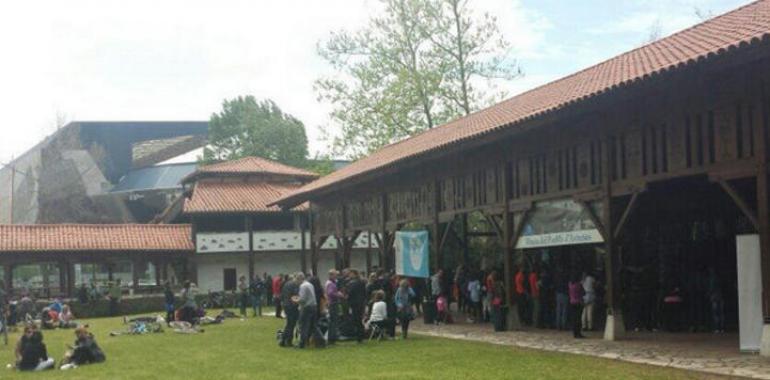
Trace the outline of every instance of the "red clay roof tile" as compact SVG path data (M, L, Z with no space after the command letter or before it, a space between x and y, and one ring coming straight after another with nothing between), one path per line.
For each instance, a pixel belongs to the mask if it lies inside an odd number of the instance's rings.
M198 182L195 186L190 200L186 200L184 206L184 213L231 213L254 212L279 212L282 210L276 206L268 206L268 204L285 195L297 189L299 185L258 182ZM307 205L301 205L295 209L306 209Z
M58 224L56 225L0 225L0 252L48 252L87 251L193 251L194 247L190 239L191 233L190 225L184 224L173 225L117 224L92 225L88 224Z
M193 173L184 178L181 182L185 183L204 176L229 175L274 174L305 179L313 179L318 178L318 174L305 170L290 166L277 162L259 157L250 156L235 160L217 163L200 167Z

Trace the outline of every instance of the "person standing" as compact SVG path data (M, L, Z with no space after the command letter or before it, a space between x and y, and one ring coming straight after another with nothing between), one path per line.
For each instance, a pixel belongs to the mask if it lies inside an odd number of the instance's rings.
M282 278L283 274L278 274L277 276L273 277L271 287L272 285L272 294L275 306L275 315L277 318L281 318L281 308L282 304L281 299Z
M523 323L528 324L529 319L527 313L528 296L525 284L527 281L523 268L520 267L516 273L514 277L515 293L515 300L520 320Z
M582 329L589 331L593 330L593 318L594 306L596 299L596 280L590 273L586 273L582 282L582 285L584 293L583 302L584 304L582 312Z
M297 282L301 282L299 287L298 302L300 313L299 321L300 325L300 339L299 348L305 348L312 333L316 346L320 348L325 346L323 339L316 327L316 322L318 307L317 300L313 284L306 280L304 274L297 274Z
M261 279L259 275L254 274L253 278L249 286L249 290L254 317L258 316L262 317L262 298L264 290L264 284Z
M570 303L568 292L568 284L565 277L562 272L556 272L554 282L556 304L555 323L557 330L563 330L567 329L567 322L568 310Z
M197 302L196 304L194 293L192 289L192 285L190 281L186 281L180 294L180 297L182 301L180 320L185 321L193 325L194 325L197 319L196 315L197 307Z
M299 288L296 279L289 279L283 283L279 300L276 301L276 307L279 303L283 305L284 312L286 315L286 322L281 335L281 340L279 344L282 347L292 347L293 338L297 322L299 318L299 313L297 301Z
M540 327L540 296L539 277L536 269L533 269L529 274L528 278L531 310L531 322L532 326L536 327Z
M328 333L327 339L329 344L335 344L337 339L338 335L339 305L344 295L338 290L337 283L338 272L334 269L328 271L328 279L325 284L325 291L329 318Z
M583 286L577 277L568 283L568 290L570 306L570 312L572 316L573 338L586 338L582 335L581 328L581 320L583 297Z
M119 312L119 305L122 295L122 291L120 285L120 279L118 279L111 283L108 290L109 308L110 316L117 316Z
M444 293L442 288L443 278L443 270L439 269L431 278L431 293L434 303L438 298L438 297Z
M394 299L402 332L402 339L407 339L409 324L414 317L414 310L412 306L412 301L415 297L415 293L409 285L408 279L402 279L397 290L396 291Z
M167 280L164 285L164 294L165 308L167 313L166 318L167 324L175 320L175 296L173 291L172 291L170 283Z
M247 308L249 299L249 287L246 281L246 277L242 275L239 279L238 289L239 293L238 295L239 299L239 304L241 317L244 318L247 316L246 313Z
M470 322L479 323L481 322L481 285L479 280L477 277L473 277L467 284L467 290L469 301L469 308Z
M359 272L356 270L350 270L346 291L348 299L348 303L351 313L351 320L354 334L358 342L362 342L364 335L364 330L363 321L366 303L367 303L366 294L366 287L363 280L360 279Z

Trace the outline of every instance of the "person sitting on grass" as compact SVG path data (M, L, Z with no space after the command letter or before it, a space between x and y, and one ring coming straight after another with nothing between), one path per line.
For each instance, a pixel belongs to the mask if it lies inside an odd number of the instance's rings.
M62 305L62 310L59 316L59 328L73 328L77 327L77 323L74 320L74 315L71 310L70 306L67 304Z
M59 319L58 313L54 310L53 310L48 307L44 307L41 313L41 317L40 321L42 329L54 329L59 325L58 317Z
M17 343L15 347L15 360L17 364L21 361L23 352L33 333L37 330L37 326L34 324L26 324L24 327L23 332Z
M43 341L43 337L41 332L35 329L31 329L28 335L25 332L26 341L20 345L22 345L21 357L17 364L16 369L23 371L39 371L53 368L54 364L54 360L48 357L46 347Z
M73 346L65 353L61 368L64 370L87 364L100 363L106 361L106 356L96 342L94 337L85 326L76 328L75 333L76 339Z

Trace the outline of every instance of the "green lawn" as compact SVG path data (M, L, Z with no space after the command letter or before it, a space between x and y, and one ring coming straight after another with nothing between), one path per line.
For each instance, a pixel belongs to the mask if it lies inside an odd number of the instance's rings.
M208 326L204 334L184 335L168 331L162 334L110 337L109 331L120 328L123 320L116 318L87 320L107 356L107 362L66 371L55 370L42 373L21 373L4 368L0 369L0 379L185 379L291 379L304 378L327 379L516 379L702 379L705 375L668 369L572 355L525 350L488 344L415 336L405 340L360 343L344 342L326 350L300 350L281 348L276 344L275 333L283 324L273 316L243 321L231 319L219 326ZM73 340L73 330L43 331L49 352L58 362L65 349L65 345ZM13 346L19 334L12 334L8 347L0 346L0 355L2 366L13 361Z

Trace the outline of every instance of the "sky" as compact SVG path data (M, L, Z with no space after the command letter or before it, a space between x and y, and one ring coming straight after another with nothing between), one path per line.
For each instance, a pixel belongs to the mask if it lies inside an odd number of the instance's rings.
M378 0L232 0L210 1L182 0L95 0L7 1L0 4L0 111L3 120L0 124L0 165L19 155L56 130L63 121L114 120L208 120L225 99L247 94L272 99L285 111L302 120L306 125L311 155L328 151L320 131L322 126L334 128L328 117L329 105L319 103L312 84L317 78L335 73L317 54L317 44L335 30L359 30L380 8ZM504 36L511 44L510 56L519 62L525 76L501 84L511 96L572 73L644 44L654 30L664 36L701 22L696 13L717 15L751 2L744 0L559 0L469 0L476 13L488 12L497 17Z

